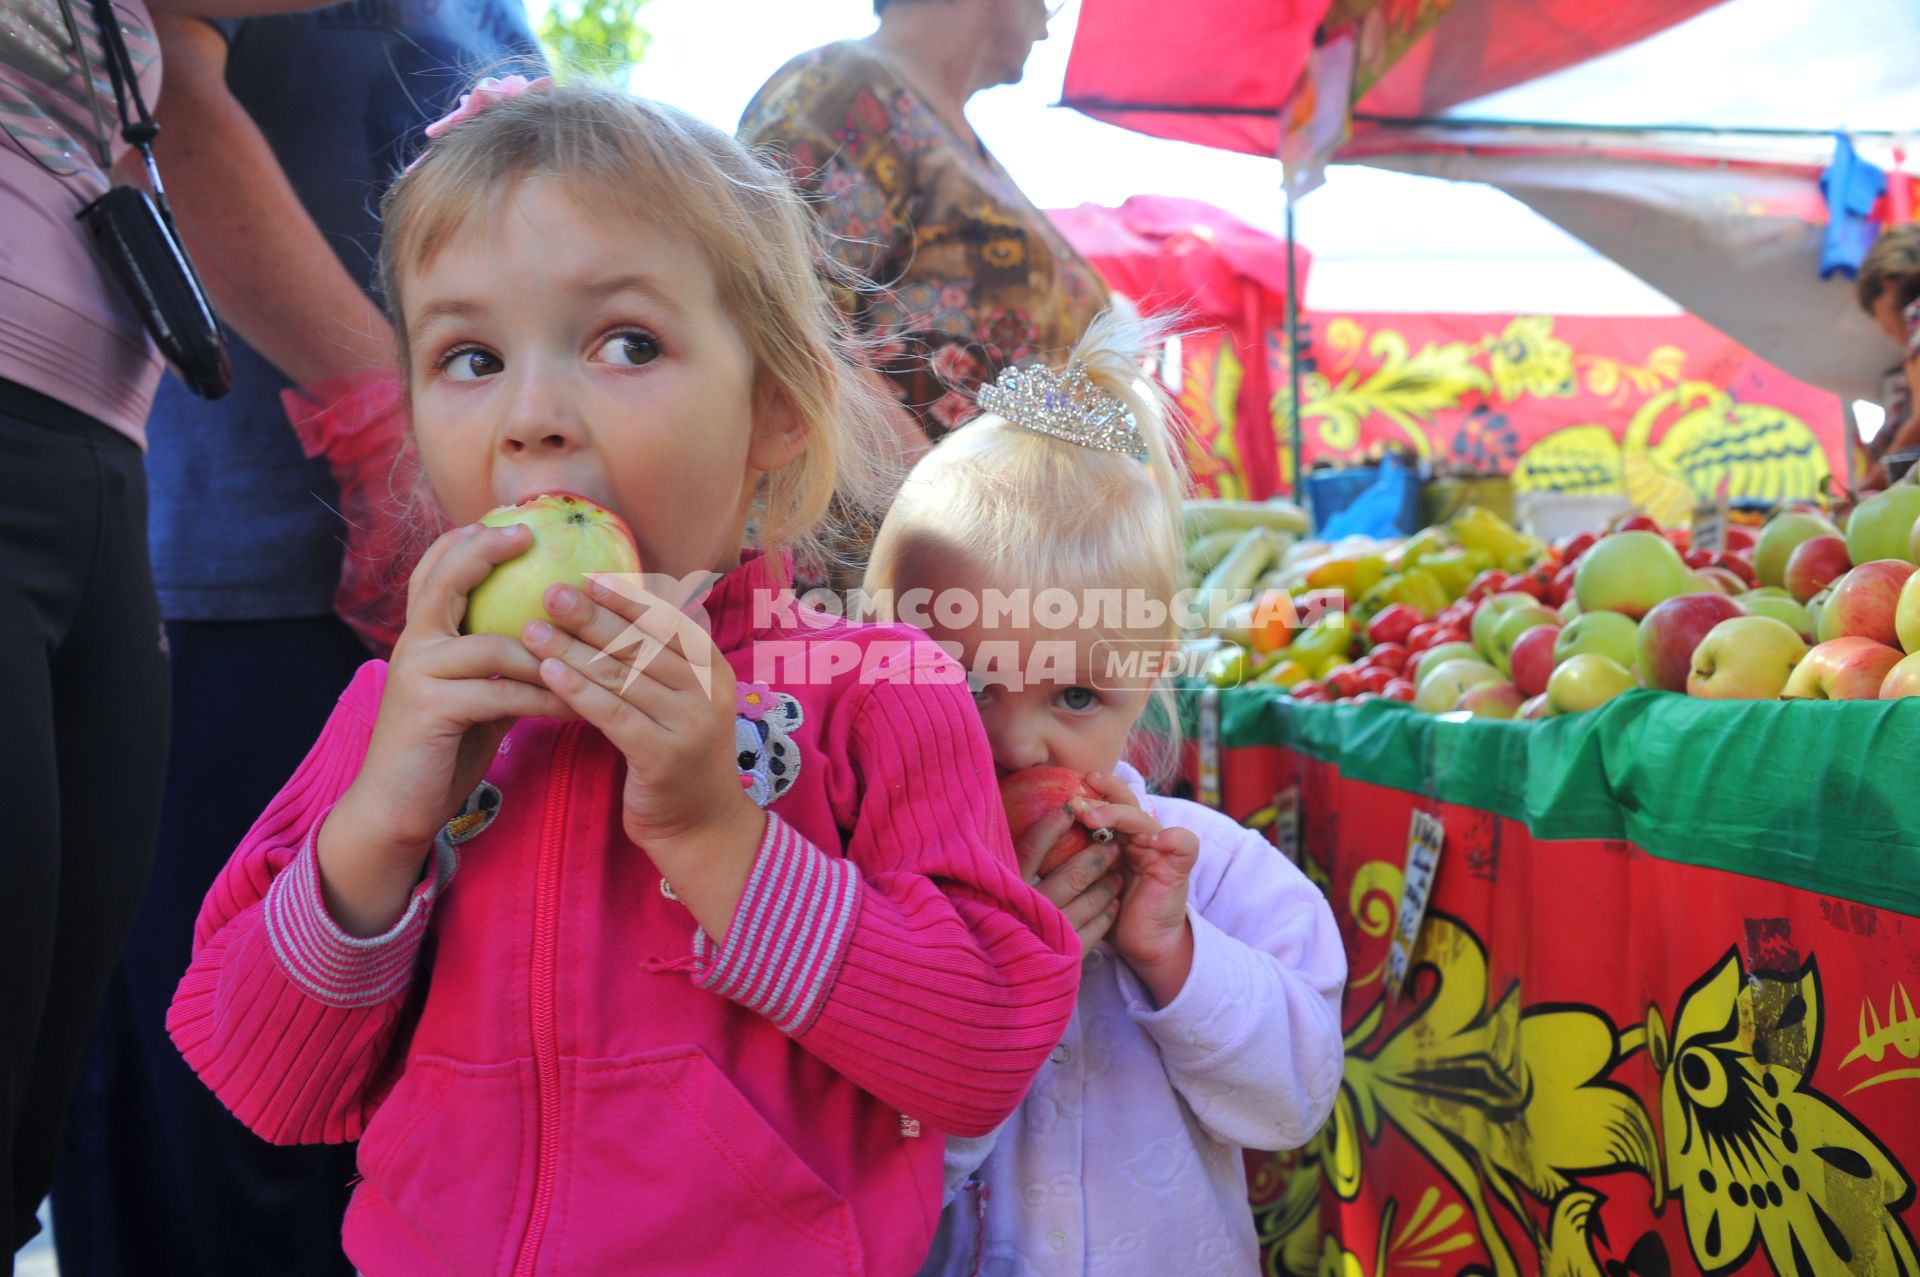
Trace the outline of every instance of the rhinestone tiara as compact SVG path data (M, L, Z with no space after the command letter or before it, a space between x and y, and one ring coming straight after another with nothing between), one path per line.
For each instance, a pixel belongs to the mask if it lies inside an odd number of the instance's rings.
M1059 374L1043 366L1005 369L994 384L983 385L976 394L977 407L1029 430L1091 448L1142 458L1148 455L1134 415L1120 399L1094 385L1082 364L1075 362Z

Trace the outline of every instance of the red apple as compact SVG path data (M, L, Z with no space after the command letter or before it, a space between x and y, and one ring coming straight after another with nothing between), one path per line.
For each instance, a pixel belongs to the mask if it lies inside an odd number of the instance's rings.
M1723 529L1723 546L1727 552L1750 552L1755 548L1757 541L1757 534L1749 528L1737 525L1730 525Z
M1385 642L1377 645L1368 654L1367 660L1373 665L1397 674L1404 669L1410 654L1406 646L1398 642Z
M1640 531L1659 533L1661 529L1657 521L1647 514L1634 514L1618 521L1611 530L1615 534L1627 532Z
M1503 681L1475 685L1462 692L1452 708L1457 711L1465 710L1476 717L1510 719L1515 717L1525 699L1512 683Z
M1758 582L1750 556L1743 552L1725 552L1714 556L1711 566L1724 569L1733 573L1741 579L1745 589L1757 588Z
M1423 623L1423 618L1417 610L1405 604L1393 604L1376 614L1367 627L1367 638L1373 645L1404 643L1414 628Z
M1289 689L1290 698L1296 702L1313 703L1328 703L1330 699L1324 684L1318 680L1304 680Z
M1598 539L1595 533L1584 532L1557 539L1553 546L1563 564L1572 566Z
M1822 625L1832 627L1836 636L1860 636L1890 647L1900 643L1896 620L1899 601L1906 582L1916 571L1915 565L1904 560L1882 559L1861 564L1839 578L1822 614Z
M1088 785L1081 774L1063 767L1039 765L1012 772L1001 781L1001 795L1009 827L1017 844L1048 811L1065 807L1077 796L1102 802L1100 794ZM1090 830L1076 821L1043 856L1038 872L1044 876L1092 843Z
M1666 599L1648 612L1639 625L1637 669L1644 686L1675 692L1685 692L1696 647L1711 629L1723 621L1746 615L1746 609L1730 596L1717 593L1697 593Z
M1689 568L1698 569L1709 566L1715 558L1715 553L1707 549L1687 549L1682 558Z
M1550 697L1545 692L1530 698L1523 703L1516 717L1523 720L1536 721L1556 716Z
M1555 664L1554 651L1560 632L1558 625L1542 624L1526 629L1515 641L1507 654L1513 682L1524 695L1531 697L1543 694Z
M1352 697L1363 689L1362 679L1365 672L1349 664L1334 671L1326 678L1327 691L1337 700Z
M1863 637L1849 636L1818 644L1798 663L1781 694L1781 699L1876 699L1888 674L1903 658L1899 651Z
M1787 558L1784 584L1796 601L1804 603L1821 590L1847 572L1851 565L1846 541L1838 536L1815 536L1798 544Z
M1414 700L1417 690L1415 685L1411 680L1401 677L1390 680L1382 690L1382 695L1386 698L1410 704Z
M1506 589L1508 574L1497 569L1489 569L1482 572L1472 580L1464 597L1467 602L1476 603L1488 595Z
M1748 587L1745 581L1732 571L1722 568L1710 566L1694 570L1693 575L1702 585L1716 592L1732 596L1744 593Z
M642 568L628 527L619 516L585 497L567 493L548 493L494 509L478 521L491 528L523 523L533 532L530 546L518 555L498 565L469 593L461 630L470 634L499 634L518 639L529 621L549 619L542 599L549 588L562 582L584 592L588 573L637 574Z
M1361 692L1380 693L1396 676L1393 671L1376 665L1365 669L1360 673L1358 680Z
M1563 606L1573 594L1575 567L1571 562L1559 569L1555 575L1550 593L1547 601L1556 607Z

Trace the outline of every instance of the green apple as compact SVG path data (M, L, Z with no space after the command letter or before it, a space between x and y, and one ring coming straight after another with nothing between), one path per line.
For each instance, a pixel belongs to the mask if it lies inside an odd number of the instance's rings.
M1884 678L1878 695L1879 699L1888 700L1920 695L1920 652L1904 657L1894 665Z
M1414 703L1416 709L1430 714L1450 711L1468 689L1482 683L1504 682L1495 667L1483 661L1472 659L1456 659L1444 662L1427 673L1420 683Z
M1635 667L1638 657L1639 627L1635 621L1617 612L1599 611L1580 615L1562 629L1555 645L1554 654L1556 667L1575 656L1591 653L1605 656L1630 670Z
M1667 538L1657 533L1636 530L1612 534L1595 543L1580 559L1575 572L1575 594L1583 614L1609 609L1637 620L1665 599L1694 590L1696 584L1678 551Z
M1839 529L1829 520L1819 515L1800 512L1784 512L1767 521L1756 540L1753 557L1754 574L1764 586L1784 586L1786 566L1791 553L1801 542L1816 536L1839 534Z
M1881 559L1896 559L1912 562L1912 535L1916 522L1920 520L1920 484L1901 483L1892 486L1861 503L1849 516L1846 534L1847 549L1854 565Z
M1915 573L1902 587L1895 613L1895 627L1900 647L1909 654L1920 653L1920 573Z
M1463 692L1452 708L1457 711L1465 711L1476 717L1503 719L1515 718L1525 699L1517 688L1510 682L1499 681L1475 684Z
M542 597L555 584L566 583L584 592L588 573L636 574L642 567L627 525L619 516L585 497L567 493L549 493L491 510L478 521L489 528L524 523L532 532L532 542L524 552L498 565L469 595L461 630L469 634L492 633L519 639L527 622L549 618Z
M1473 642L1483 656L1490 659L1493 653L1492 633L1507 614L1517 609L1538 606L1539 601L1531 594L1516 591L1491 594L1477 606L1470 621L1469 628Z
M1594 708L1635 687L1634 675L1617 661L1595 653L1585 653L1571 658L1557 667L1550 679L1547 693L1550 704L1557 713L1575 713Z
M1805 638L1811 638L1815 631L1814 618L1805 605L1799 603L1783 590L1771 586L1738 595L1738 599L1755 617L1771 617L1787 625Z
M1581 614L1580 608L1576 599L1570 596L1561 604L1559 610L1560 624L1564 625L1570 622Z
M1410 660L1411 676L1417 687L1424 679L1427 673L1449 661L1459 659L1480 659L1480 652L1473 644L1465 642L1441 643L1416 655Z
M1709 699L1778 699L1808 646L1789 624L1770 616L1754 615L1723 620L1708 631L1695 649L1685 688L1689 695Z

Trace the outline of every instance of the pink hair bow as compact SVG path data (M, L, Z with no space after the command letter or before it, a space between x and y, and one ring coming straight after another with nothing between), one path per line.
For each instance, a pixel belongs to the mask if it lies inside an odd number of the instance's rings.
M457 106L451 111L426 127L425 134L428 139L438 139L460 124L479 115L488 108L533 90L549 87L555 82L550 75L530 80L523 75L516 74L504 78L488 77L483 79L469 92L462 95ZM409 171L424 159L426 150L408 166Z

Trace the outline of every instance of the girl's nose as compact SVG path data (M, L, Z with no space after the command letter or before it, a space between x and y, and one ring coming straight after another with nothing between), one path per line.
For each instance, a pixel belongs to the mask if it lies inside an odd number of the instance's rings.
M988 732L996 765L1007 772L1046 763L1050 756L1043 734L1017 722L997 725Z
M500 437L502 451L512 455L530 456L563 453L579 445L583 434L573 414L566 410L567 397L553 378L523 364L517 375L513 393L507 405Z

